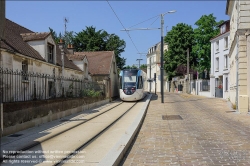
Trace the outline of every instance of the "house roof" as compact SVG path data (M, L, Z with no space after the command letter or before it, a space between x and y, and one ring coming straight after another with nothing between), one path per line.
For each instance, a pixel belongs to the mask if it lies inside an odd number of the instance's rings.
M228 22L230 22L230 20L226 20L228 21L225 21L218 25L218 27L220 27Z
M46 60L33 48L27 43L27 41L36 40L40 40L44 39L50 35L50 33L49 32L41 33L36 33L18 24L13 22L6 18L4 36L4 40L0 40L0 48L7 49L7 50L19 53L25 56L40 60L45 62ZM64 55L64 67L72 69L81 71L75 64L68 59L66 55ZM57 61L57 65L62 66L61 55L61 50L60 50L58 45L56 45L56 50L57 54L56 57ZM69 53L66 48L65 51L64 49L65 54Z
M35 50L31 47L28 43L24 42L22 36L19 34L26 33L35 33L30 30L19 25L7 19L6 18L4 36L4 40L1 41L0 47L6 49L10 51L13 51L29 57L44 61L46 60Z
M230 27L229 29L228 27L224 33L220 33L216 36L210 39L210 43L213 39L219 38L218 37L223 35L229 32L230 31ZM220 27L223 25L228 23L228 26L230 26L228 22L230 22L230 20L226 20L228 21L225 21L217 26Z
M66 68L75 69L73 70L83 71L78 67L71 61L70 61L66 55L69 54L69 53L65 47L64 52L64 67ZM56 46L56 50L57 54L56 61L58 66L62 66L61 55L61 50L57 44Z
M41 33L25 33L21 34L21 35L23 39L23 40L27 42L27 41L42 40L46 39L50 34L49 32L45 32Z
M77 54L73 53L75 54L67 54L67 56L69 60L81 61L87 56L84 54Z
M90 73L93 75L103 75L110 74L110 69L112 64L112 60L114 55L114 51L99 51L95 52L76 52L72 55L68 55L68 57L72 60L78 60L84 58L84 56L88 56L87 57L89 64L88 68Z

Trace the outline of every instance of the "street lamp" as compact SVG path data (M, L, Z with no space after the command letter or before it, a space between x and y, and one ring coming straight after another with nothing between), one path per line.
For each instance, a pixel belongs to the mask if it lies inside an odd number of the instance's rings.
M139 61L139 70L140 68L140 61L144 59L138 59L135 61Z
M63 81L64 77L63 79L64 75L64 42L61 38L59 42L58 45L59 43L59 47L61 50L61 54L62 68L62 78L61 82L62 86L62 96L64 96L64 82Z
M174 13L177 11L173 10L171 11L169 11L165 13L161 14L161 73L160 71L161 77L161 103L164 103L164 96L163 81L163 70L164 72L163 63L163 35L164 19L164 15L172 13Z

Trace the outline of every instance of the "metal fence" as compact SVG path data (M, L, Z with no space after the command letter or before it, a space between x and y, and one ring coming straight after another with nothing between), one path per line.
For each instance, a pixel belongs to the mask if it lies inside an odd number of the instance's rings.
M200 91L210 91L210 80L202 80L200 83Z
M105 85L95 82L91 82L84 80L72 78L59 77L59 76L37 73L18 71L19 70L13 71L14 70L0 68L0 90L1 94L0 99L1 97L2 102L13 102L22 101L37 100L41 100L53 98L68 97L75 97L94 96L105 95Z

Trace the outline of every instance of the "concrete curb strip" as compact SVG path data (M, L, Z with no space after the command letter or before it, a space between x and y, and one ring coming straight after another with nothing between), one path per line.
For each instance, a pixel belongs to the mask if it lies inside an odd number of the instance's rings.
M121 161L123 157L135 136L139 129L144 117L146 113L147 108L149 104L152 94L149 94L147 97L146 101L139 113L132 124L129 126L126 132L115 145L108 153L99 163L98 166L105 166L118 165Z

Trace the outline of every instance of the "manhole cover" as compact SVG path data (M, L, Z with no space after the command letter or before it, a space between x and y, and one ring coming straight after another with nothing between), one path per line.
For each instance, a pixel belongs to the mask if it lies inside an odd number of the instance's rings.
M162 119L165 120L183 120L183 118L179 115L162 115Z
M224 111L227 113L232 113L237 111Z
M18 137L24 135L22 134L13 134L9 136L7 137Z

